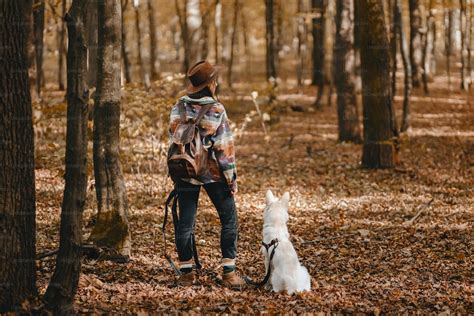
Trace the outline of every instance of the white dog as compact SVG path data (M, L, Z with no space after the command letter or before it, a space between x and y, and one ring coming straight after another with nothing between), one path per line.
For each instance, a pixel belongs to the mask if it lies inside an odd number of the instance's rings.
M271 273L270 282L275 292L285 291L289 294L302 291L309 291L311 287L310 282L310 276L306 268L300 264L297 254L290 240L287 227L289 199L289 194L287 191L280 200L276 199L269 189L266 194L266 206L263 216L264 221L263 232L263 242L268 245L276 238L278 239L278 245L271 263ZM271 253L274 246L269 247L268 252L264 245L261 250L265 258L265 267L267 272Z

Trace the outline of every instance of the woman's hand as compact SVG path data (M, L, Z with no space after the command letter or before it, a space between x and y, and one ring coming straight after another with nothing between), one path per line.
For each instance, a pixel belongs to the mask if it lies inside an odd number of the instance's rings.
M238 188L237 181L232 182L229 186L230 192L233 197L238 191Z

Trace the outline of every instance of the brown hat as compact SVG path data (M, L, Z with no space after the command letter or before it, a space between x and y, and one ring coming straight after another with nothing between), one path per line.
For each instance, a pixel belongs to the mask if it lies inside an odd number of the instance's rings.
M196 93L207 87L218 74L218 68L213 66L209 62L205 61L200 61L190 68L187 73L188 78L190 82L188 85L186 90L188 94Z

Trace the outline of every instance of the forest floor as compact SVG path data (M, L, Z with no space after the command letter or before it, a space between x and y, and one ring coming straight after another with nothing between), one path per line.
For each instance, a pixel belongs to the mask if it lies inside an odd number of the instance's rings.
M439 76L429 97L415 90L412 100L412 129L401 136L400 165L391 170L365 170L360 167L361 145L338 143L335 102L321 111L308 111L315 92L307 87L299 97L294 90L280 96L281 112L272 114L268 125L270 140L267 144L259 121L254 118L236 140L240 191L236 196L240 229L238 268L244 274L259 280L265 273L260 248L265 191L270 188L279 196L286 191L290 192L289 231L302 263L312 276L312 290L308 293L289 295L254 289L237 292L221 287L212 276L220 273L219 220L206 195L202 193L197 220L196 235L200 259L204 266L199 285L187 288L174 287L174 273L164 258L161 231L164 199L171 188L171 182L166 177L164 161L167 112L172 101L168 96L158 95L127 86L124 92L122 127L122 157L127 185L133 252L130 262L125 264L84 259L76 303L78 312L119 312L126 313L159 312L172 313L180 311L235 313L282 312L399 313L405 312L469 314L473 312L472 287L473 186L474 182L474 95L447 91L443 79ZM45 103L35 106L37 180L37 252L58 248L59 218L63 191L65 112L63 93L48 89L44 95ZM239 102L224 94L223 98L236 131L241 127L245 114L253 109L250 101ZM38 261L38 286L43 294L54 268L54 256ZM90 233L95 204L92 170L90 165L88 197L85 215L85 237ZM293 112L288 109L291 104L304 106L305 112ZM168 249L172 251L172 225L168 225ZM398 115L402 100L397 96L395 100Z

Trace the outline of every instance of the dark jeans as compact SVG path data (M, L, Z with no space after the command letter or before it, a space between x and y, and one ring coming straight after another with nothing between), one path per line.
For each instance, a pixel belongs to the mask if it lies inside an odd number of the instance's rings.
M215 207L218 213L221 224L221 235L220 242L222 257L233 259L236 257L237 249L238 227L237 215L234 198L231 194L227 184L216 182L203 185L203 186ZM201 186L192 184L182 181L177 181L176 186L178 194L179 216L179 224L176 232L175 239L178 255L180 261L187 261L193 258L192 235L194 231L195 221L200 190Z

